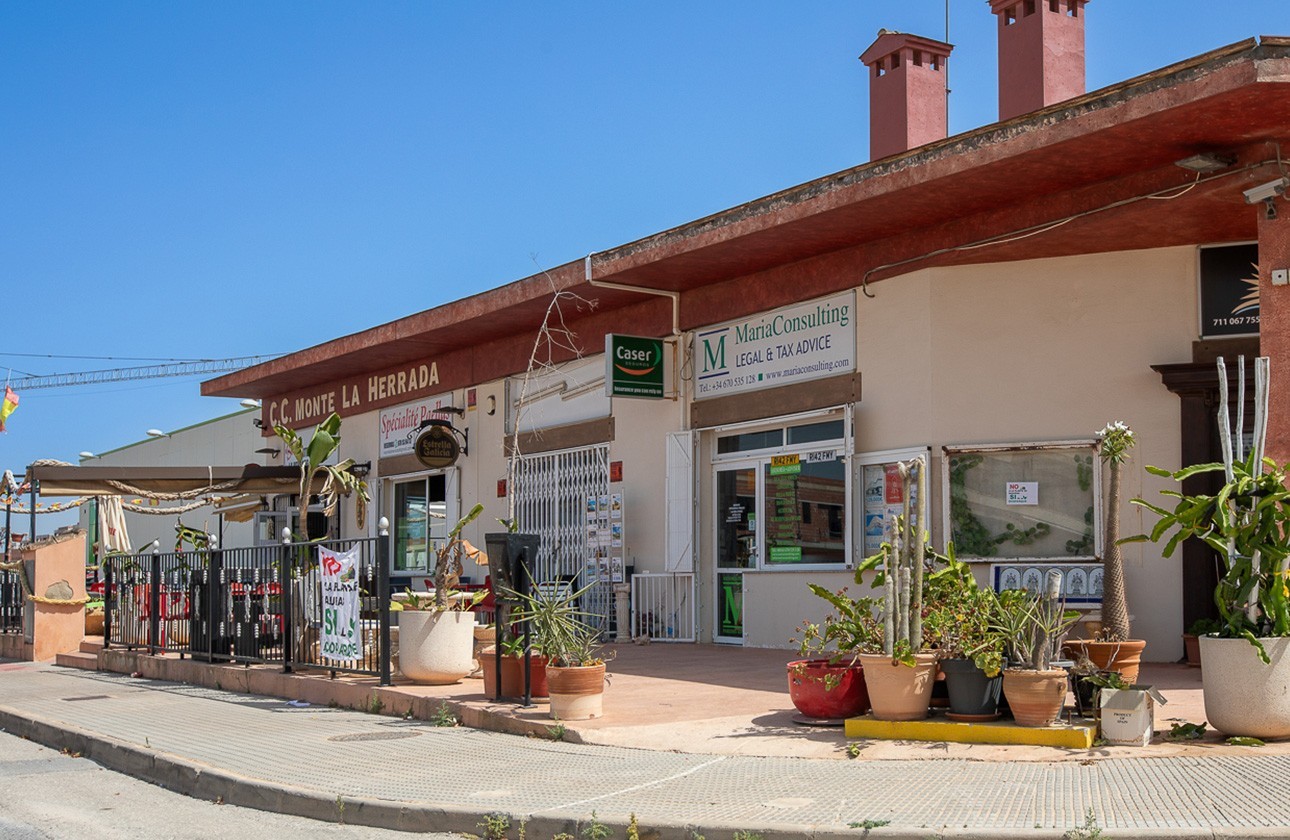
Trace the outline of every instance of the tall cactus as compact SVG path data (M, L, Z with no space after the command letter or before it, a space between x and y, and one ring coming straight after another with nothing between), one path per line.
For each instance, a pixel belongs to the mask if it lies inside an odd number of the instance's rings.
M923 646L922 603L925 550L925 535L922 522L917 520L911 501L911 489L916 488L920 502L924 498L925 482L922 461L898 462L897 469L901 485L902 511L893 524L891 541L884 549L885 588L883 602L884 653L894 658L899 644L904 641L910 652L916 652Z

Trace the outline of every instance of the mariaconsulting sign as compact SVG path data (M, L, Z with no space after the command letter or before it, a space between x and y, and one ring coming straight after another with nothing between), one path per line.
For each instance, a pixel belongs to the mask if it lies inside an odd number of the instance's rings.
M694 343L696 399L786 385L851 372L856 368L855 294L848 292L829 298L802 304L696 332Z

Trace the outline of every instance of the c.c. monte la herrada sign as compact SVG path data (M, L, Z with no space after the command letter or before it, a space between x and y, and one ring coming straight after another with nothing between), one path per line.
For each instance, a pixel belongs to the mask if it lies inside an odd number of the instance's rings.
M265 421L270 425L301 426L324 419L334 411L346 416L383 406L391 401L412 396L430 395L428 389L439 387L440 378L436 363L432 362L331 384L318 392L298 394L264 401Z

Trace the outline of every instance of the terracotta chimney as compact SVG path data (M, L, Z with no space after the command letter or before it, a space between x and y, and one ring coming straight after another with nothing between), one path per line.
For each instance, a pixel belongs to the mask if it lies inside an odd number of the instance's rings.
M882 29L873 43L859 58L870 70L870 158L874 160L901 153L918 146L945 138L947 134L946 103L946 63L953 45L913 35Z
M1085 42L1084 7L1089 0L990 0L990 6L998 21L999 119L1006 120L1081 95L1085 92Z

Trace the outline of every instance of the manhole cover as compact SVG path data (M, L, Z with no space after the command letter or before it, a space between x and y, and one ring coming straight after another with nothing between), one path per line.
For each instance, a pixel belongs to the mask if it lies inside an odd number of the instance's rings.
M377 741L402 739L414 737L420 734L416 732L374 732L372 733L361 733L332 736L327 740L338 742L365 741Z
M82 696L63 698L62 699L69 702L76 701L105 699L109 699L109 695L89 695L87 696Z

